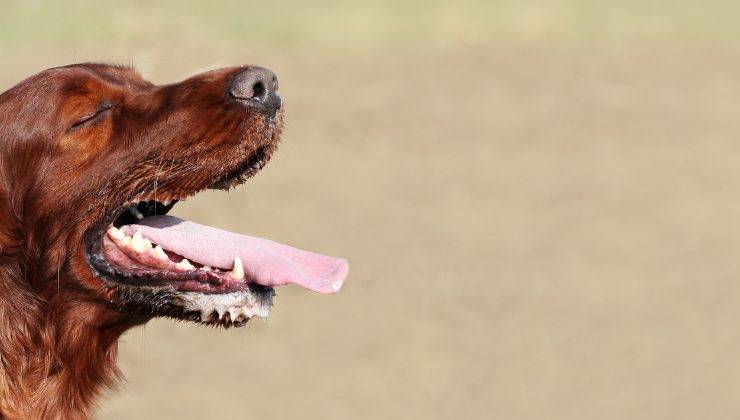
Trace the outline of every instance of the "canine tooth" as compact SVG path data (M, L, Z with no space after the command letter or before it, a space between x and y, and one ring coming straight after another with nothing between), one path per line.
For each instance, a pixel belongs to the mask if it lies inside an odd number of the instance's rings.
M183 260L176 264L176 268L183 270L192 270L195 268L185 257Z
M144 239L139 231L137 231L133 236L131 239L129 246L135 251L140 253L144 251L146 249L147 245ZM151 246L151 242L149 245Z
M132 238L131 237L131 236L126 235L120 240L120 244L123 246L128 246L130 243Z
M149 251L150 255L160 260L167 260L168 256L160 245L158 245Z
M234 259L234 263L232 271L229 272L229 275L233 278L237 280L243 280L245 276L243 265L241 260L238 256Z
M200 268L200 270L205 271L212 271L212 268L209 266L204 266Z
M117 241L119 241L123 239L126 235L119 229L113 226L111 226L108 230L108 235L113 239Z

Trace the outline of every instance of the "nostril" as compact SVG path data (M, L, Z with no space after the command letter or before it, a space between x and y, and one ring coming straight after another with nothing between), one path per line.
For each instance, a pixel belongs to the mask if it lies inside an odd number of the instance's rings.
M266 89L264 83L261 81L257 81L253 87L252 92L253 90L253 93L252 98L257 99L264 100L266 95Z

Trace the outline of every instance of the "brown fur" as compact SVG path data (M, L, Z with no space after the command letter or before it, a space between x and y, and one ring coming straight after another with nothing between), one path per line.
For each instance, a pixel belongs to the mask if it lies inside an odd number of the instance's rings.
M156 296L134 296L94 275L85 256L85 237L92 228L133 197L180 197L194 194L234 168L260 146L272 151L280 135L282 111L272 125L263 114L247 111L223 99L229 81L241 68L224 69L199 75L177 84L156 86L142 79L131 68L96 64L85 64L47 70L28 79L0 95L0 418L88 418L97 395L120 377L115 365L117 341L123 332L160 314ZM105 106L113 106L85 124L74 126L77 122Z

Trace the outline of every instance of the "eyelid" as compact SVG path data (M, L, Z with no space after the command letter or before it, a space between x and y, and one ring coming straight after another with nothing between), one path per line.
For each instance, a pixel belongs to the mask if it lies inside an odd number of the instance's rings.
M72 129L80 126L94 119L103 113L113 108L114 104L105 103L101 105L94 113L90 114L79 119L71 126Z

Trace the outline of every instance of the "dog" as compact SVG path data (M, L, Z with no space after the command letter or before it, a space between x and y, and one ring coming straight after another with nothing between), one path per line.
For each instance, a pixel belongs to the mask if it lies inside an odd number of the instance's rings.
M157 316L227 327L244 325L251 317L268 317L276 285L293 284L324 294L338 292L347 277L348 263L342 259L315 254L275 242L205 226L167 214L177 202L207 189L228 190L246 181L268 163L278 145L283 130L284 108L275 74L267 68L243 66L210 71L173 84L155 85L143 79L132 67L87 63L49 69L25 80L0 95L0 418L89 418L99 392L114 385L121 376L116 367L117 342L122 333Z

